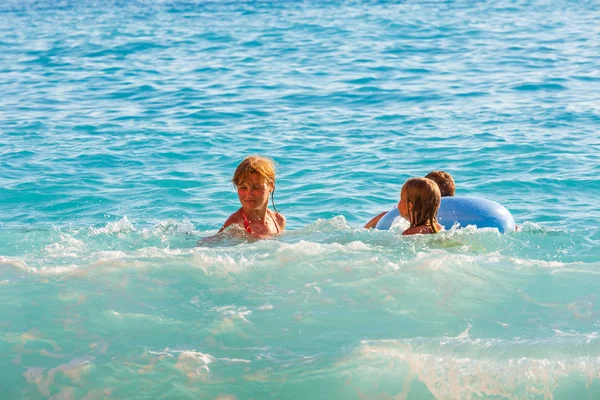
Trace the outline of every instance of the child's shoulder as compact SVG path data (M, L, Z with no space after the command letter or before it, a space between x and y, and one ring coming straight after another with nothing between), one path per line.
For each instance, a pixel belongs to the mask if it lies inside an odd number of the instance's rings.
M407 235L422 234L424 229L424 226L414 226L407 229L402 232L402 235Z
M433 234L435 233L429 225L420 225L422 226L417 226L411 227L405 230L402 234L403 235L425 234ZM444 230L444 227L438 223L436 223L437 232Z

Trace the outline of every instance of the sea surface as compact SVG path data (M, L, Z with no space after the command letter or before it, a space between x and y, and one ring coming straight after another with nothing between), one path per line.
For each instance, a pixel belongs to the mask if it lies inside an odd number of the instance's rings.
M4 0L0 5L0 395L1 399L599 399L600 391L600 2L559 0L334 1ZM520 230L503 235L492 229L456 228L436 235L402 237L402 221L388 231L369 231L361 228L371 217L396 205L403 181L441 168L455 176L457 195L482 197L502 203L513 215ZM277 164L275 206L289 221L284 234L271 240L253 241L232 237L206 241L240 205L230 180L238 163L249 154L269 155Z

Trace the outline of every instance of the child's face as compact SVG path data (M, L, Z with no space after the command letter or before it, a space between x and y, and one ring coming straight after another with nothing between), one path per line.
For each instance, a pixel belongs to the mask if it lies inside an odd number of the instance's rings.
M409 211L409 204L407 201L405 196L400 199L400 200L397 207L398 207L399 212L402 217L410 222Z
M240 202L245 209L249 210L260 209L268 204L269 196L272 190L272 185L264 181L261 176L256 173L251 173L248 180L239 184L237 187L238 197Z
M410 213L412 209L412 203L411 203L407 200L409 196L408 195L405 187L404 185L401 191L400 200L397 207L401 216L402 217L406 220L412 223L410 217Z

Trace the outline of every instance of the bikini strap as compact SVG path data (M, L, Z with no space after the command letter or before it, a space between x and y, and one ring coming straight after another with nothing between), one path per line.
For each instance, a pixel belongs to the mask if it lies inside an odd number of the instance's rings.
M242 208L242 214L244 225L245 231L248 233L252 233L251 226L250 228L250 223L244 210ZM278 234L279 233L280 233L279 227L273 215L270 210L266 210L271 217L275 225Z
M248 233L252 233L252 230L251 230L249 221L246 214L244 210L242 208L242 213L244 225L245 231Z

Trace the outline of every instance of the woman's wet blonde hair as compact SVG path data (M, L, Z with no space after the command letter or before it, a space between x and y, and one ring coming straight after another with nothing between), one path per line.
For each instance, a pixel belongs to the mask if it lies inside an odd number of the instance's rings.
M412 204L412 209L408 210L410 220L409 220L411 227L425 225L430 226L433 232L438 233L437 222L437 214L441 200L441 195L439 187L433 180L426 178L411 178L405 182L401 190L401 198Z
M271 198L274 210L276 210L274 203L273 197L275 190L275 164L273 160L267 157L255 156L248 156L238 165L233 175L232 182L235 187L247 181L252 173L258 174L264 181L272 186Z

